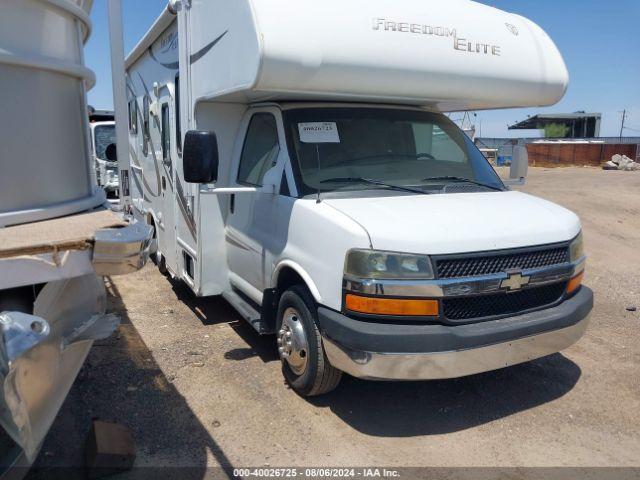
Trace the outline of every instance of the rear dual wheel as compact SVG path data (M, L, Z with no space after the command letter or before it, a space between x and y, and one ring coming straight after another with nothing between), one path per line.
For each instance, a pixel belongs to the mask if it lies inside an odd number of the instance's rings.
M304 286L294 286L283 293L279 302L277 321L277 335L278 351L281 359L283 375L288 383L295 391L304 396L315 396L330 392L338 386L343 372L331 366L325 354L320 333L317 327L317 308L315 302Z
M155 223L152 219L151 222L152 223L146 222L154 228L154 234L151 245L149 249L149 255L154 264L158 267L158 269L163 275L167 273L166 261L164 256L159 250L157 230Z
M155 262L161 274L166 275L168 272L166 265L166 261L164 255L163 255L159 252L157 252L156 255L156 262Z

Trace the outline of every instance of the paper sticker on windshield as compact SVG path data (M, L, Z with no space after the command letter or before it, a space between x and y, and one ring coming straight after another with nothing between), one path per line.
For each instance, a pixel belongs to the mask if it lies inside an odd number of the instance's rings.
M298 123L300 141L304 143L340 143L339 133L335 122L311 122L307 123Z

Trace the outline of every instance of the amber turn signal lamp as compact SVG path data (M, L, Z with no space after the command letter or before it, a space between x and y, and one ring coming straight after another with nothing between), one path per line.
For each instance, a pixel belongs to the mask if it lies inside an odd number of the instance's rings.
M439 316L439 304L437 300L409 299L396 299L372 297L365 297L351 294L347 294L345 301L346 308L351 311L359 313L377 315L412 316Z
M584 275L584 271L582 271L582 272L570 279L566 289L567 294L571 294L573 293L581 286Z

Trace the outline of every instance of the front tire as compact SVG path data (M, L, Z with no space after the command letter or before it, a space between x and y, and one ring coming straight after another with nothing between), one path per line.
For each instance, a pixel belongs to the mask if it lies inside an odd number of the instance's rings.
M281 359L283 374L287 382L295 391L304 396L315 396L327 393L335 389L341 380L342 372L331 365L325 354L320 333L317 327L317 310L314 300L306 289L301 286L294 286L283 293L279 302L276 330L277 334L278 350Z

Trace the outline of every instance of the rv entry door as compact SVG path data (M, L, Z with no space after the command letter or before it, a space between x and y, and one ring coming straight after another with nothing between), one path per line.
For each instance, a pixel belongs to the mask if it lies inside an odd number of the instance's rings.
M168 89L165 87L161 89L158 101L159 109L159 122L161 153L161 199L163 216L162 221L164 228L165 244L164 254L167 267L173 272L178 273L176 254L175 202L175 198L174 169L175 163L172 157L171 140L171 131L172 100Z

